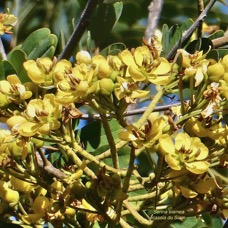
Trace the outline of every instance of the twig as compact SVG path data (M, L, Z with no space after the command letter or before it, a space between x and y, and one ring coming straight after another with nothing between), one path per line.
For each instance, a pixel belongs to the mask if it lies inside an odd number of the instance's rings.
M64 179L66 176L66 174L65 174L58 169L53 166L47 159L44 154L43 150L41 149L38 150L39 154L40 155L36 154L36 156L37 162L39 167L41 167L50 174L51 174L59 179Z
M2 41L1 36L0 39L0 59L5 60L7 59L4 47Z
M133 217L141 224L147 226L151 226L153 223L153 221L150 221L141 216L132 206L126 199L124 202L125 207L129 210Z
M197 33L197 37L198 39L201 38L202 34L203 22L203 20L200 20L199 23ZM199 15L203 12L204 8L204 4L203 0L197 0L198 4L198 15Z
M75 29L70 38L63 51L58 58L58 61L62 59L69 59L76 46L77 46L82 36L89 24L89 21L94 9L95 9L97 5L102 1L100 0L88 0L86 5L77 24Z
M176 52L180 46L180 44L184 43L192 34L195 30L201 21L206 17L208 12L213 6L216 1L217 0L211 0L205 8L204 11L200 14L196 20L189 29L185 31L182 35L181 39L177 41L171 50L166 56L167 59L172 59Z
M222 47L228 45L228 35L222 37L220 37L212 40L212 42L214 46L214 48L217 48Z
M126 111L123 115L125 117L130 116L143 114L148 108L146 107L141 108L132 110L130 110ZM172 107L181 105L180 104L180 102L179 102L172 104L168 105L164 105L158 106L154 108L153 112L165 111L170 109ZM95 119L99 120L101 119L100 114L83 114L80 118L80 119L93 120L97 120ZM107 115L106 114L107 118L111 118L111 115Z
M148 21L145 33L145 37L147 40L154 35L160 16L160 15L162 8L163 4L163 0L153 0L150 4L148 8L149 10Z

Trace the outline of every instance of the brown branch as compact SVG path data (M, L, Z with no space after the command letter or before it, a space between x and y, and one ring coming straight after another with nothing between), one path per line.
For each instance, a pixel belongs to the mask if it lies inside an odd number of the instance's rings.
M211 8L212 8L216 1L217 0L210 0L210 1L207 5L204 10L198 17L196 20L189 29L185 31L182 35L181 39L177 41L173 47L170 51L166 56L167 59L172 59L175 54L180 46L182 44L190 37L198 26L201 20L202 21L207 15L207 14Z
M154 35L155 31L157 27L158 22L160 18L160 14L162 9L163 4L163 0L153 0L150 4L148 8L149 10L148 21L145 33L145 37L147 40Z
M38 166L42 168L48 173L58 178L59 179L64 179L66 176L66 174L65 174L58 169L53 166L50 161L48 161L42 149L39 149L37 154L36 152L36 157Z
M222 47L228 45L228 35L222 37L220 37L212 40L212 42L214 46L214 48L217 48Z
M199 23L197 33L197 37L198 39L201 38L202 34L203 22L203 20L199 21ZM199 15L203 12L204 8L204 4L203 0L199 0L197 1L198 3L198 15Z

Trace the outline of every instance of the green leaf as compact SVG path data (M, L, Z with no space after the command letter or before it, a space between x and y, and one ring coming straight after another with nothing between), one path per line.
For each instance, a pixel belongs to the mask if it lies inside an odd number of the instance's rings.
M211 50L207 55L206 58L209 59L211 58L217 61L221 58L222 58L226 55L228 54L228 50L226 49L215 49Z
M79 130L78 134L83 144L85 149L89 152L95 152L95 150L102 147L103 146L108 145L108 143L106 135L103 127L101 123L102 122L95 121L86 125L86 126ZM115 142L118 142L119 140L118 136L119 132L123 129L121 127L116 120L111 120L109 123Z
M13 65L12 66L12 62L11 64L8 60L3 60L3 65L5 73L5 77L12 74L17 74L17 72Z
M41 41L46 38L50 35L50 30L46 28L42 28L40 29L39 29L30 34L23 43L21 47L22 50L28 55L32 52Z
M1 59L0 64L0 80L5 80L5 73L3 61Z
M19 49L15 49L10 52L10 54L6 57L8 57L8 61L13 65L15 69L17 74L23 84L24 83L30 81L31 81L28 77L25 68L23 67L23 63L27 60L27 56L25 52Z
M206 38L209 38L211 40L225 36L224 35L224 31L222 30L218 30L212 34L211 35Z
M117 22L122 12L123 4L122 2L117 2L113 4L100 4L95 12L92 17L91 22L89 29L91 31L91 35L94 40L96 45L99 46L104 39L105 39Z
M129 166L130 152L130 148L129 146L125 146L119 150L118 153L119 163L120 169L127 168L128 164ZM104 163L110 166L114 165L113 164L112 158L107 158L103 160Z
M175 44L179 42L179 45L180 47L185 45L185 43L181 44L181 39L184 32L189 29L192 24L193 24L193 20L189 18L189 19L184 22L180 27L176 26L172 26L168 32L168 26L166 25L163 26L162 34L163 32L165 33L161 36L165 38L162 39L163 50L161 55L164 56L166 56L173 47Z
M27 55L28 57L28 59L36 59L40 57L44 57L46 56L52 58L54 54L57 44L57 39L56 35L50 33L50 30L46 28L41 28L43 29L39 29L29 35L22 45L21 48Z
M52 34L49 35L49 36L39 42L35 48L29 53L28 58L29 59L36 59L40 57L48 57L52 58L57 44L57 39L56 35Z
M173 222L170 226L172 228L184 228L182 227L189 228L201 228L205 227L205 225L202 220L194 217L189 217L187 218L183 221L182 222L180 221ZM175 219L175 216L174 217Z

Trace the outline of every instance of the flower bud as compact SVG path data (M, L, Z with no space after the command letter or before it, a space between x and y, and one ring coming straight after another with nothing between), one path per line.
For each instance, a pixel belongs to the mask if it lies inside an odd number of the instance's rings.
M109 78L104 78L100 80L99 84L100 88L99 93L100 91L100 94L107 96L111 95L112 91L113 91L114 85L113 81Z
M76 59L78 63L83 63L87 64L91 63L91 58L90 54L86 51L83 50L79 52L76 54Z
M5 202L9 204L10 207L12 207L16 205L19 201L19 193L16 191L9 188L8 188L3 191L3 195L2 197Z
M207 70L207 73L210 80L214 82L218 82L223 76L225 73L225 71L223 65L220 63L216 63L214 64L209 66Z
M74 216L76 214L76 210L74 208L68 207L67 207L64 214L70 216Z
M70 189L71 193L76 199L80 199L84 198L86 191L86 189L79 181L75 181L74 183L70 185Z
M49 199L47 197L43 196L40 196L36 197L36 198L33 205L33 211L38 214L42 214L46 212L45 211L49 209L51 205Z

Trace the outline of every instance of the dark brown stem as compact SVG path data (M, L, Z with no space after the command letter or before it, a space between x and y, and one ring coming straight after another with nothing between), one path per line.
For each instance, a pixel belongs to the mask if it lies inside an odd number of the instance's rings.
M171 50L166 56L167 59L172 59L174 56L176 52L180 46L182 44L190 37L198 26L201 20L202 21L207 15L207 14L211 8L212 8L216 1L217 0L211 0L207 5L204 10L198 17L196 20L189 29L184 32L181 39L177 41Z
M197 37L198 39L202 37L202 32L203 24L203 20L199 21L199 23L197 33ZM204 4L203 0L198 0L198 15L199 15L203 12L204 8Z
M58 58L58 61L62 59L69 59L71 56L75 48L78 44L82 36L86 29L89 25L90 19L93 12L97 5L101 2L103 2L100 0L88 0L84 10L82 13L82 14L75 29L70 38L63 51Z

